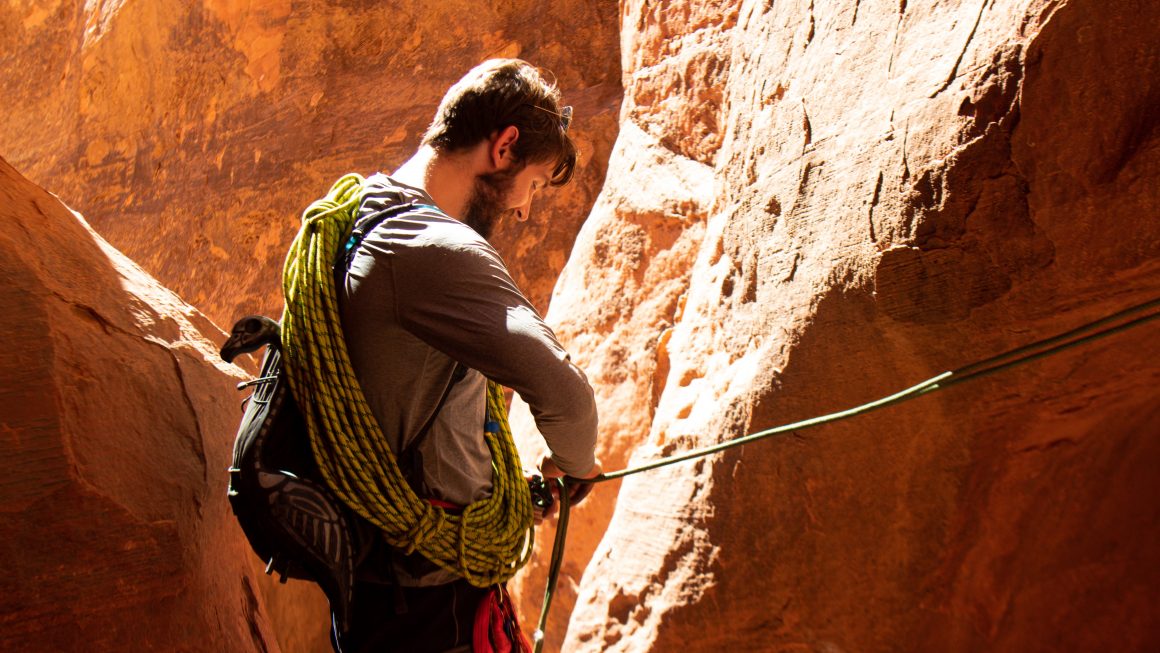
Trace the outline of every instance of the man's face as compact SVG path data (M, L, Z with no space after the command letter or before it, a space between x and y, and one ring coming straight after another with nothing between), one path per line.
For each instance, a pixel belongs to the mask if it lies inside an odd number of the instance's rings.
M506 213L511 213L518 222L529 218L531 201L538 191L547 186L554 166L547 163L531 163L516 171L509 169L478 175L468 202L463 221L485 238L489 237L496 222Z

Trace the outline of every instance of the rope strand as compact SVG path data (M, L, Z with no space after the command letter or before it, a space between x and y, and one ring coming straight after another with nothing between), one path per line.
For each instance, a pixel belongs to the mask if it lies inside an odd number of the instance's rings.
M1144 324L1160 317L1160 297L1132 307L1058 335L1037 341L935 376L899 392L841 411L771 428L715 445L652 461L636 466L603 474L592 479L558 478L561 499L567 496L571 484L605 482L706 456L777 435L847 419L935 392L956 385L1038 360ZM569 506L567 500L561 500L556 535L551 556L542 610L534 638L534 653L540 653L544 643L544 633L566 542ZM1121 320L1144 313L1127 321Z

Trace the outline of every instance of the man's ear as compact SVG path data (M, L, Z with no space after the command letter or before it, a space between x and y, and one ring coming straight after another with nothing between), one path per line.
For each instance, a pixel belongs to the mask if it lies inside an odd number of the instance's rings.
M515 125L510 125L496 132L490 140L489 153L490 162L495 169L500 170L506 169L515 162L515 155L513 148L519 137L519 130Z

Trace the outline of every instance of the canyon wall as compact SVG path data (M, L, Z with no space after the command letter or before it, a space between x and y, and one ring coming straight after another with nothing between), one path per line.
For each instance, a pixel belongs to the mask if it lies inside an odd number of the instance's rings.
M56 198L31 183L0 158L0 307L0 340L7 351L0 364L0 542L6 572L0 584L0 650L29 652L90 651L224 651L272 653L280 647L262 606L260 573L225 500L232 431L238 418L238 394L231 386L248 375L218 359L215 343L224 339L219 329L109 245Z
M49 0L0 6L1 84L18 109L0 114L0 153L84 212L110 241L221 325L246 312L279 313L277 276L300 209L345 171L391 168L412 150L442 91L482 57L518 54L554 71L577 113L576 132L586 153L578 183L551 196L527 226L500 225L495 243L541 308L590 377L601 401L601 456L610 470L861 403L978 359L1160 296L1160 63L1155 45L1160 6L1146 0L868 0L622 1L504 4L219 2ZM1160 647L1160 476L1160 337L1154 323L1038 363L843 423L812 429L602 486L575 514L548 647L570 651L1149 651ZM5 555L11 565L0 641L13 650L328 650L318 597L295 584L269 592L221 499L240 371L213 361L219 330L120 256L51 197L3 166L4 341L10 346L3 387ZM536 560L514 583L528 629L538 611L551 528L543 528ZM515 410L525 460L539 451L525 411Z
M82 212L105 238L218 324L227 326L244 313L281 313L280 276L285 251L298 228L300 211L345 172L390 171L413 152L444 91L473 65L489 57L521 56L551 71L575 112L573 132L582 152L574 183L539 200L528 223L499 223L493 240L531 300L543 310L580 226L602 185L621 100L617 9L613 0L537 3L288 1L227 2L40 0L0 5L0 86L10 99L11 110L0 113L0 156ZM295 582L278 588L265 575L255 580L283 649L328 652L324 601L311 588ZM221 385L214 400L234 401L238 393ZM224 468L228 460L217 456L211 466ZM230 422L220 434L228 439L235 426ZM133 470L124 470L123 483L135 478Z
M489 57L522 57L552 72L576 115L574 132L582 152L575 183L538 203L529 223L497 226L496 243L534 304L544 307L578 229L603 182L605 162L616 133L621 91L617 58L618 25L615 1L479 3L466 1L408 2L173 0L40 0L0 5L1 89L19 101L0 115L0 155L81 212L115 246L219 324L228 325L244 314L281 315L280 274L286 250L298 228L301 211L344 173L391 171L413 153L445 90L472 66Z
M611 469L863 403L942 372L1160 296L1160 63L1156 46L1160 6L1141 0L787 1L734 3L625 0L621 15L625 98L607 180L554 292L549 318L593 378L602 405L602 454ZM1160 394L1160 328L1154 323L1084 348L847 422L812 429L625 479L621 488L603 487L577 510L549 640L567 651L1146 651L1160 646L1160 500ZM520 582L538 588L549 532L535 567ZM525 591L525 613L534 614L540 593Z

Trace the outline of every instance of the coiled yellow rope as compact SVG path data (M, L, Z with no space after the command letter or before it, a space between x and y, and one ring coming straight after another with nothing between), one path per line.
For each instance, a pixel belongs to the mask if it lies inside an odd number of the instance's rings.
M311 204L304 213L302 226L289 251L283 271L284 312L282 322L282 349L291 390L307 421L312 449L325 481L347 506L381 529L388 543L408 553L417 551L442 568L457 573L479 588L508 580L528 560L532 547L532 503L507 420L503 388L489 380L487 401L491 419L497 425L483 433L493 458L493 490L490 497L467 506L460 515L450 514L417 496L404 478L397 461L367 403L351 365L338 316L333 266L340 248L352 230L366 180L351 173L338 180L325 197Z

